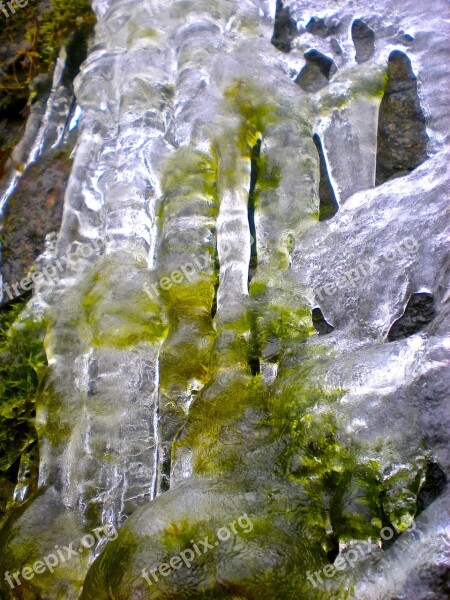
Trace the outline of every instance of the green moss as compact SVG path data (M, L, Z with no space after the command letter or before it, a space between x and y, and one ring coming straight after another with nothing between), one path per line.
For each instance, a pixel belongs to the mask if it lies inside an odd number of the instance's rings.
M209 476L215 474L229 475L242 465L245 458L241 453L243 440L236 426L237 421L241 418L247 410L256 409L261 410L264 405L264 399L261 393L261 384L258 378L253 378L244 374L228 374L224 371L219 371L208 387L204 389L190 409L189 419L183 439L175 443L174 448L175 453L178 447L188 447L192 449L194 454L194 465L196 473Z
M260 204L260 198L261 194L266 194L278 188L281 180L281 171L280 166L270 163L266 154L262 153L256 159L257 177L257 181L254 192L255 207ZM270 196L265 195L266 201L270 203Z
M30 316L22 316L26 301L24 300L15 303L11 308L3 308L0 314L0 476L4 477L20 458L37 440L35 425L35 406L38 390L45 377L47 370L47 363L43 347L44 325L43 320L37 320Z
M429 455L422 446L415 457L410 457L409 465L403 464L392 464L383 473L383 508L386 519L400 531L405 531L410 525L416 512L417 495L425 477L426 465ZM382 455L388 450L389 444L384 441ZM411 469L411 464L414 464L415 468Z
M175 386L185 387L193 378L199 381L206 382L209 376L212 361L211 348L215 335L211 318L211 308L214 297L214 276L201 276L195 281L174 284L167 290L160 289L162 302L169 321L169 333L163 346L161 358L161 382L162 388L168 391Z
M22 51L23 59L12 75L4 80L0 86L0 90L15 91L17 99L28 97L31 80L39 74L47 72L52 68L62 45L66 43L70 35L77 30L86 35L90 33L95 22L95 16L91 9L89 0L50 0L50 6L48 10L43 10L40 2L30 2L24 9L15 5L16 11L7 21L2 17L2 33L5 39L12 43L20 37L30 41L29 47Z
M269 126L278 122L277 111L278 104L273 96L268 97L268 90L252 83L237 80L224 92L223 112L228 115L227 129L218 135L214 131L215 135L213 146L219 160L219 174L220 186L229 189L248 179L249 164L247 164L251 159L253 150L259 139L261 139Z
M192 579L181 573L152 587L156 595L180 593L180 597L200 596L208 598L231 597L295 597L303 593L307 598L351 597L351 583L345 582L345 590L338 575L316 590L307 582L307 573L329 566L328 552L335 550L338 541L377 539L386 520L383 510L383 500L392 486L382 474L381 455L384 445L368 448L343 431L336 405L344 392L338 389L328 389L316 382L304 362L301 367L283 368L273 386L264 389L258 377L252 378L238 371L218 370L209 385L205 387L191 408L187 426L175 446L189 448L193 451L195 480L184 489L187 498L192 488L197 492L195 508L183 500L182 487L156 499L155 511L176 510L172 522L159 533L140 536L139 522L132 525L133 516L127 525L134 526L139 546L134 562L137 573L142 564L158 564L193 544L192 540L202 539L206 532L212 541L218 527L230 522L233 514L247 513L251 517L252 529L239 536L239 542L207 554L198 558ZM114 557L108 552L94 566L88 578L88 589L97 592L105 587L105 560L110 565ZM230 569L217 578L217 570L225 558L237 561L236 577ZM391 496L397 505L402 501L403 482ZM395 467L392 472L393 479L405 477ZM413 480L417 488L421 479L414 468ZM153 518L155 513L150 508L146 518ZM210 583L204 591L203 584L206 580Z
M160 216L166 219L180 211L183 207L191 206L193 201L199 203L201 209L196 211L209 214L213 217L217 217L218 209L217 170L217 158L213 152L207 153L194 150L188 146L180 149L169 159L162 177L162 187L164 195L164 202L161 206Z
M266 99L267 94L267 90L255 85L243 81L237 80L234 84L227 89L224 94L226 107L230 113L240 116L240 120L238 134L238 147L243 155L249 152L256 144L259 138L263 136L268 126L276 123L277 104L274 100Z
M284 441L277 463L282 475L304 488L308 498L308 509L299 506L298 519L309 528L309 534L327 549L328 537L324 534L331 525L334 533L341 539L363 539L368 536L377 537L382 516L380 463L375 460L367 460L366 455L354 440L344 445L338 435L340 427L332 407L343 394L343 390L330 390L308 383L308 379L298 368L290 373L284 373L283 383L270 398L270 415L269 422L273 437Z
M210 529L206 530L205 524L200 521L194 522L187 519L181 519L178 523L174 522L167 526L162 533L162 543L165 550L168 554L178 554L185 549L192 547L192 540L198 540L203 539L206 533L211 533Z
M250 283L249 288L249 292L250 296L252 299L256 299L267 291L268 288L267 283L259 279L254 278Z
M88 334L88 342L92 343L94 347L113 347L123 349L131 348L146 342L154 342L163 338L167 331L167 326L162 317L160 306L145 293L143 287L139 287L139 283L142 279L143 268L135 264L127 264L110 259L94 267L84 284L87 290L81 300L81 306L84 316L82 322L78 324L78 330L82 339ZM128 280L130 284L128 289L122 283Z
M331 94L331 93L323 96L320 101L319 106L319 115L324 116L330 114L334 109L341 110L348 106L351 96L347 94Z
M284 306L256 304L254 309L257 337L257 347L262 351L271 344L276 344L278 349L277 352L276 360L280 361L284 355L287 349L293 345L297 345L307 339L310 335L314 334L314 329L311 318L311 311L306 308L291 309Z
M388 74L387 69L385 71L379 72L375 75L370 77L363 77L359 78L353 82L350 91L352 98L366 97L371 98L381 99L385 92L388 80Z

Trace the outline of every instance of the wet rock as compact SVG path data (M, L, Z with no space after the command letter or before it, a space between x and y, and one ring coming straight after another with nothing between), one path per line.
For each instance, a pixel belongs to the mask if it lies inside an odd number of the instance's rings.
M405 309L404 314L394 322L390 329L388 336L388 341L395 341L405 338L418 332L428 325L435 318L435 312L433 295L426 292L421 292L412 294Z
M298 34L296 21L290 16L290 8L284 6L282 0L277 0L275 20L273 37L272 37L271 42L277 49L288 54L291 51L292 43L295 38Z
M385 92L380 106L377 139L377 159L376 184L380 185L393 177L405 174L414 169L427 159L428 136L426 130L425 117L421 107L417 89L417 79L413 72L409 58L402 51L395 51L390 54L388 65L388 78Z
M300 72L295 81L302 89L308 92L316 92L326 85L327 85L330 79L337 72L337 67L332 59L318 51L314 49L307 52L304 56L307 62L307 63Z
M324 19L316 17L312 17L306 26L306 30L310 33L319 37L326 38L329 34L328 28L325 23Z
M30 66L27 54L32 48L33 42L26 37L30 29L23 18L25 13L21 12L20 19L10 18L7 22L3 14L0 10L0 18L2 22L0 33L0 162L0 180L6 171L6 164L13 148L18 142L23 131L29 111L27 104L29 91L26 85L15 85L16 81L20 81L28 76ZM39 14L49 8L47 1L36 3L33 9Z
M323 38L325 38L336 33L339 28L339 23L333 23L328 26L323 18L316 17L312 17L306 26L306 30L311 34Z
M355 58L358 63L363 63L369 60L374 55L375 49L375 32L363 21L357 18L352 25L351 33L356 52Z
M342 49L338 41L334 38L333 37L330 41L330 45L332 49L335 53L339 55L342 54Z
M31 166L22 177L15 192L6 209L2 225L3 229L2 264L3 281L11 286L9 294L5 293L3 301L7 302L18 296L27 293L24 289L18 286L14 290L12 286L19 283L27 274L34 261L43 251L45 247L45 236L51 232L58 231L61 223L65 190L71 169L71 161L69 157L71 147L56 151L52 150L42 157L37 164Z
M407 33L402 33L398 36L398 40L402 43L406 45L411 45L414 41L414 37L411 35Z

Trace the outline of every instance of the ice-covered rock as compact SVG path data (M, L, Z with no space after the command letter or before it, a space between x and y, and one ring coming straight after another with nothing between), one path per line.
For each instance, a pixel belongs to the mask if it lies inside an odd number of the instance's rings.
M46 314L49 375L38 403L37 421L40 443L40 492L12 516L3 536L3 567L12 572L65 545L104 525L120 529L117 540L96 543L72 563L21 583L29 598L78 598L93 600L112 598L400 598L444 597L448 570L445 487L450 467L447 441L449 372L448 151L447 55L443 24L448 7L444 0L371 0L360 7L351 2L236 0L96 0L96 43L76 82L80 134L66 196L63 223L54 257L62 266L54 281L40 281L33 302L34 310ZM349 562L359 543L369 540L375 550ZM337 572L346 560L345 581Z

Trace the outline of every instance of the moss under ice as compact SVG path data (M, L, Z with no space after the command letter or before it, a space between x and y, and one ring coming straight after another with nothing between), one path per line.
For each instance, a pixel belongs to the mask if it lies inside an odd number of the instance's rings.
M392 503L400 508L405 490L413 491L405 480L395 491L383 475L381 450L361 443L351 436L343 436L337 408L345 390L326 388L316 383L305 366L281 368L277 382L266 387L259 376L253 377L240 371L219 370L202 390L191 407L187 423L174 447L175 451L185 448L194 452L194 490L207 486L204 509L190 515L190 500L179 506L180 518L170 505L171 494L183 494L183 488L163 494L148 511L148 518L161 510L170 523L157 532L141 534L141 525L134 529L133 516L125 527L123 541L120 533L114 552L107 549L88 577L83 598L89 598L88 592L101 593L102 572L117 569L123 571L119 564L121 549L127 549L129 539L132 557L122 585L134 570L165 562L206 535L214 541L217 529L245 511L253 523L253 530L239 536L235 569L225 570L219 580L216 576L217 565L233 560L230 546L221 546L196 560L195 568L184 575L174 571L167 579L144 589L152 592L152 598L174 597L181 598L256 597L276 598L281 592L287 599L303 593L309 598L345 597L338 577L329 583L330 588L314 589L307 580L305 573L319 569L330 563L327 553L336 549L338 542L373 539L379 541L381 528L391 523L384 512L386 496L391 494ZM415 474L415 483L420 480L420 457Z
M212 217L217 217L218 211L218 201L217 178L218 169L217 158L213 150L209 153L197 151L187 147L182 147L169 160L162 177L162 188L164 195L164 201L160 208L160 216L165 220L188 206L191 211L197 208L197 213L208 214Z
M144 268L133 262L130 264L110 258L93 267L90 274L86 276L84 283L85 292L81 300L82 318L76 325L82 338L88 336L94 347L113 347L121 349L129 349L143 343L151 343L162 339L167 331L167 326L161 313L161 308L156 300L151 299L142 287L144 283L152 283L142 277ZM129 289L123 290L119 284L125 280L130 282ZM133 281L133 272L136 279Z

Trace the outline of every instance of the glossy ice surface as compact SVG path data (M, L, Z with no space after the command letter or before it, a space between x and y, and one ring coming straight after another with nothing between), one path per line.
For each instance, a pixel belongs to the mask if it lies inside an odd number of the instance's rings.
M21 507L4 537L4 569L15 571L66 544L105 524L120 530L118 538L21 584L24 598L78 598L84 581L83 600L165 598L409 598L445 598L442 580L449 565L448 498L445 491L418 516L415 532L410 532L430 463L449 475L449 277L448 136L449 120L446 25L449 4L443 0L294 1L286 4L256 0L96 0L96 42L76 82L80 135L55 254L70 259L54 285L41 281L31 309L47 318L45 348L51 369L36 412L40 445L40 494ZM218 530L245 514L252 520L252 531L237 533L185 566L149 582L142 576L206 536L215 541ZM403 313L412 294L425 291L433 294L433 315L405 337L388 342L389 329ZM374 549L344 571L312 583L307 577L370 538ZM339 211L319 221L322 184L332 188ZM318 306L334 331L319 336L313 326L311 311ZM401 535L391 548L380 550L382 527L395 528ZM395 176L375 187L377 162L387 162ZM276 16L278 29L284 44L271 44ZM387 106L381 134L378 125L382 98ZM314 134L320 137L325 164L321 167ZM402 142L388 150L397 130Z

